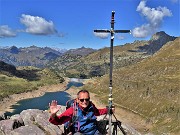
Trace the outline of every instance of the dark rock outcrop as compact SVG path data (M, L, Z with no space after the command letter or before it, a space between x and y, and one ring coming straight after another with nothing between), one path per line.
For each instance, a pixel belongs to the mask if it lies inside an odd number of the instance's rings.
M153 54L160 50L164 44L165 46L165 44L170 41L174 41L177 37L171 36L167 34L163 31L161 31L156 33L151 37L151 38L146 45L139 47L140 50L148 53L149 54Z

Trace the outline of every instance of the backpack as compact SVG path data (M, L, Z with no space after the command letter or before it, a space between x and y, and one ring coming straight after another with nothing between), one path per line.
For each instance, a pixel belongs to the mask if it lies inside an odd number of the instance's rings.
M76 99L71 99L67 101L66 104L66 110L71 107L73 107L73 116L71 120L65 123L64 124L64 135L70 135L68 134L72 135L71 134L73 130L73 125L75 121L76 123L77 117L78 119L77 114L78 116L77 111L77 104ZM108 125L108 120L103 120L105 119L98 121L97 120L97 124L99 132L103 134L103 135L106 134L107 134L106 125Z
M77 119L77 104L76 99L71 99L67 101L66 104L66 110L71 107L73 107L73 116L71 120L65 123L64 124L64 135L68 135L72 130L73 127L72 127L74 123Z

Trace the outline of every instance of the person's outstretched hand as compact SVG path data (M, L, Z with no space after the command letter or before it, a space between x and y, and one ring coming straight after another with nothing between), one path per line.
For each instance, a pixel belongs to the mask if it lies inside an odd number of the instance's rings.
M51 104L50 102L49 105L51 114L53 114L53 115L57 113L61 107L60 105L57 105L57 101L56 100L52 100Z

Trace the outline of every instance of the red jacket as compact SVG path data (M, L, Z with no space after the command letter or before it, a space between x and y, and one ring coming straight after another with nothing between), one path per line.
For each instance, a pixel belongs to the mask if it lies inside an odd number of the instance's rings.
M75 108L71 107L69 108L64 112L60 115L53 118L52 115L49 119L49 123L50 122L55 125L60 125L65 123L66 122L67 122L71 120L73 116L74 109ZM101 109L97 109L94 104L92 104L94 108L95 117L96 116L98 116L103 115L108 113L108 109L106 108ZM79 107L83 110L80 106L77 107Z

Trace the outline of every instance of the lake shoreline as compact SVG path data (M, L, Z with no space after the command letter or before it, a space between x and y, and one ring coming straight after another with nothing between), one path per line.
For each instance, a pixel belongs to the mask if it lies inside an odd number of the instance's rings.
M4 99L0 102L0 114L2 114L6 112L13 112L13 109L11 109L11 106L15 104L19 101L24 99L28 99L42 96L47 92L53 92L62 91L66 89L67 82L65 80L65 82L58 84L57 84L46 86L39 87L37 90L35 90L28 92L17 94L10 95L10 96L6 98L2 98Z

